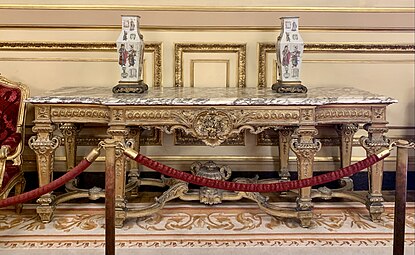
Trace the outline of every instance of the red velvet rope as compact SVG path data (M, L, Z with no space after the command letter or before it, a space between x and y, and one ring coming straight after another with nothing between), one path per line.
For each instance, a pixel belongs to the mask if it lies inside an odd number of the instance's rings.
M380 158L376 155L372 155L365 159L349 166L335 171L305 179L291 181L262 184L242 183L231 182L219 180L215 180L194 175L178 170L155 161L143 155L139 154L134 160L143 165L163 174L192 184L225 190L252 192L274 192L291 190L311 186L327 183L339 179L343 177L352 175L378 162L387 156L387 155Z
M0 208L15 204L23 203L32 199L39 197L56 189L63 185L70 180L76 177L93 163L88 161L89 160L84 159L75 167L65 174L59 178L43 186L25 193L4 199L0 201Z

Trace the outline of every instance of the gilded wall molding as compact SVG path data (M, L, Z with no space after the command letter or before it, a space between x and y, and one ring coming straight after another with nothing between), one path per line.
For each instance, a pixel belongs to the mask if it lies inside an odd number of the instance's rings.
M264 5L241 6L239 2L237 5L213 5L209 6L205 5L196 5L193 0L191 4L187 5L174 4L176 5L141 5L119 4L103 5L105 4L69 4L71 3L64 4L0 4L0 9L21 10L80 10L103 11L107 10L114 11L171 11L194 12L331 12L372 13L415 13L412 7L399 6L393 7L360 7L338 6L286 6Z
M59 51L70 52L76 51L97 52L116 52L116 44L112 42L39 42L19 41L15 42L7 41L0 41L0 51L54 51L61 52ZM153 68L154 70L154 76L153 78L154 82L153 86L158 87L162 86L162 42L151 42L149 43L145 43L145 52L153 54L154 60ZM106 58L91 59L91 61L102 62L107 62L111 60ZM72 60L77 61L87 62L87 59L81 59L77 58ZM51 61L60 61L60 58L52 58ZM8 59L2 59L3 61ZM112 60L116 62L116 59Z
M415 54L415 44L387 44L365 43L305 43L305 52L310 53L361 53L384 54ZM275 43L268 42L266 43L258 43L258 87L266 87L267 58L267 54L275 54Z
M264 26L251 26L235 24L231 26L208 26L178 25L174 26L168 25L140 25L140 30L145 31L180 31L193 32L197 31L210 32L233 31L250 31L273 32L277 33L280 31L279 26L275 25L275 26L268 25ZM121 30L121 26L117 25L76 25L36 24L0 24L0 29L3 30L88 30L88 31L92 30L117 31ZM300 31L307 32L368 32L413 33L415 28L411 27L349 27L329 26L302 26Z
M246 44L219 43L175 43L174 58L174 64L175 62L174 71L175 69L174 75L175 87L184 87L183 76L183 54L186 53L236 53L238 57L237 71L238 77L237 87L246 87Z

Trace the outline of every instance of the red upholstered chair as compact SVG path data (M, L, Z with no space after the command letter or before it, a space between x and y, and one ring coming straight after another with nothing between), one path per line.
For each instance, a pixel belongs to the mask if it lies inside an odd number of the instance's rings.
M24 145L24 135L25 104L24 100L29 96L29 89L23 84L10 81L0 75L0 199L3 199L7 197L12 189L15 188L15 194L19 194L23 192L26 182L24 178L21 166L22 164L22 153ZM22 208L22 205L16 205L16 211L20 212Z

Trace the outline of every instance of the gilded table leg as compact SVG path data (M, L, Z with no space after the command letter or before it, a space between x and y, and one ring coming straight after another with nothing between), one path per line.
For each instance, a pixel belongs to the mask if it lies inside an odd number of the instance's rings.
M66 162L67 170L68 171L75 167L76 163L77 149L77 145L76 143L78 134L80 130L74 123L64 123L59 126L59 128L63 136L64 140L66 158ZM69 181L66 185L67 188L69 186L67 185L72 185L76 187L78 186L78 178Z
M126 161L122 149L117 147L115 150L115 227L122 227L125 219L126 219L126 206L125 191L126 171L125 173ZM116 143L120 143L124 144L126 138L129 132L129 130L124 126L111 126L107 132L112 136L112 140Z
M287 180L287 182L290 178L290 175L288 166L289 162L289 157L290 145L291 137L293 133L293 129L289 127L287 127L279 130L278 129L279 147L280 171L279 175L280 175L281 180Z
M138 196L138 187L140 186L135 184L139 182L139 164L135 161L128 158L127 161L128 176L127 185L131 185L136 186L135 188L130 191L130 195L134 197ZM140 150L140 140L141 128L132 127L129 131L127 143L132 143L130 144L135 151L139 152Z
M382 190L383 170L384 164L383 160L368 168L369 190L367 207L368 207L371 218L374 222L380 220L381 215L384 211L384 206L383 204L384 200L382 194ZM389 147L389 141L384 135L388 130L384 124L370 124L363 126L368 133L368 137L361 136L360 142L366 151L368 156L371 155L376 154L385 149Z
M321 147L321 143L313 138L317 133L317 129L313 126L300 126L295 133L296 138L293 138L291 142L291 148L297 156L298 179L303 179L312 177L313 173L313 163L315 154L319 151ZM298 215L300 222L303 227L309 227L311 224L311 220L313 215L312 211L311 192L311 187L300 188L299 195L297 199L297 207Z
M347 167L347 166L351 165L352 150L353 144L353 138L358 129L359 125L354 123L352 124L348 124L338 125L337 127L337 131L340 137L341 143L340 142L341 160L341 168ZM351 177L344 177L341 181L345 185L349 182L352 186L352 182L350 178Z
M77 146L76 142L78 134L80 130L74 123L65 123L61 125L60 124L59 128L64 138L65 147L66 159L67 170L69 170L75 167L76 163L76 156Z
M53 174L54 152L60 143L60 139L57 137L52 137L53 125L49 124L41 123L36 123L32 131L38 134L36 136L32 136L29 140L29 147L35 152L37 161L37 166L39 181L39 186L43 186L49 183L53 180ZM50 222L54 212L55 207L54 200L54 196L51 192L40 197L37 201L39 205L37 208L37 212L44 223Z

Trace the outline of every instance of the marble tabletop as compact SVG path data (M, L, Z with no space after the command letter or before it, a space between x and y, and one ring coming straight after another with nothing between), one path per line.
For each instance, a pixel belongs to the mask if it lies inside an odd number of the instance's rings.
M209 87L203 88L175 87L149 88L148 92L141 94L112 94L112 87L87 87L80 86L76 87L65 87L45 92L42 96L38 96L30 97L27 101L34 104L87 104L110 105L233 105L237 106L254 105L315 105L338 104L391 104L398 101L390 97L374 94L364 90L350 87L339 88L325 87L315 87L309 88L308 94L279 94L273 91L269 88L262 89L253 87L239 88L226 88L222 87L214 88Z

